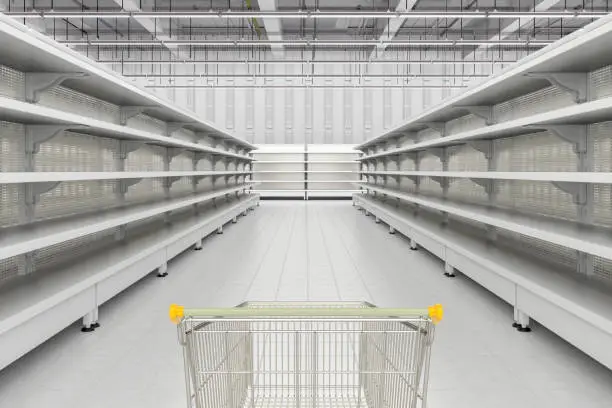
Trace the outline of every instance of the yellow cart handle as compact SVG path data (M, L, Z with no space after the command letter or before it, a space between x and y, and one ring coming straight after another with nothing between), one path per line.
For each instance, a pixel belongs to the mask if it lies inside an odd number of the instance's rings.
M204 308L200 309L194 308L187 309L182 306L171 304L169 311L169 316L172 322L177 324L181 321L183 317L242 317L246 318L251 317L350 317L402 317L429 316L434 324L439 323L443 317L443 308L441 304L437 304L424 309L392 308L324 308L320 307L312 308L277 308L273 307L263 308Z

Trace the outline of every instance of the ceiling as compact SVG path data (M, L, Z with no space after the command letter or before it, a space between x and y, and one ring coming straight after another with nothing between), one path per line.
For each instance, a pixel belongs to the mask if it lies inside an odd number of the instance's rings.
M336 0L332 1L302 0L0 0L5 12L56 39L96 59L107 62L168 62L177 60L190 62L206 60L208 64L230 61L271 64L291 60L304 64L329 60L348 60L355 63L378 63L409 60L423 64L439 59L456 65L463 59L475 62L514 61L580 28L607 12L610 0L522 0ZM246 16L217 15L221 12L227 14L233 12L252 13ZM504 17L494 13L515 13ZM571 13L583 13L579 19ZM387 13L383 17L371 13ZM541 14L535 19L534 11Z

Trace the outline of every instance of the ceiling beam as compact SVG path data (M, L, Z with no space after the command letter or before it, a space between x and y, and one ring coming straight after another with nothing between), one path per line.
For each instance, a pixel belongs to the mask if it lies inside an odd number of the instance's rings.
M501 32L489 38L489 41L501 41L519 30L524 25L534 21L528 18L520 18L515 20L501 30ZM543 0L529 11L543 12L553 7L561 1L559 0ZM487 43L481 45L473 51L468 54L464 59L474 58L477 52L485 50L491 47L494 43Z
M266 30L268 40L278 42L283 42L281 20L278 18L266 17L261 19ZM260 11L265 12L273 12L277 11L276 4L276 0L258 0ZM277 58L282 58L284 55L284 48L282 44L271 44L271 51L273 56Z
M379 43L371 53L369 59L380 58L384 53L389 41L393 39L406 20L406 18L396 18L389 20L379 38ZM400 0L394 12L410 12L419 0Z
M182 57L178 51L178 46L165 43L170 40L171 42L172 38L164 33L162 28L156 24L156 20L152 18L139 16L138 13L142 11L136 0L113 0L113 2L128 12L133 12L133 19L154 37L161 42L170 52L170 53L178 58Z

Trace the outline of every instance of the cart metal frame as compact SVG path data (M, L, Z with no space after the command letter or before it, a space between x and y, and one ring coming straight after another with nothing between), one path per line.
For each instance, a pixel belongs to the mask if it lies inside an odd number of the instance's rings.
M383 309L364 302L249 302L229 309L187 309L174 305L170 308L170 318L178 324L179 343L183 346L188 407L203 408L407 408L426 407L430 356L436 324L442 319L443 309L439 304L426 309Z

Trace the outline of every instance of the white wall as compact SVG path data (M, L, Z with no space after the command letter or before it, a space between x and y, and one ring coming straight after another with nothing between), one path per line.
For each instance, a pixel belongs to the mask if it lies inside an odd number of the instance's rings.
M403 63L395 65L372 65L360 68L364 75L379 75L370 79L355 77L348 79L341 76L359 69L355 66L343 65L318 65L315 69L316 74L337 75L333 78L313 78L311 83L317 88L290 87L307 83L303 78L286 79L285 74L303 74L301 65L271 65L261 66L231 65L199 66L196 72L204 74L193 78L175 78L171 84L167 77L133 78L134 81L144 86L165 86L169 85L194 86L193 88L148 88L152 91L196 112L216 124L234 131L238 136L255 143L358 143L375 136L462 89L441 89L449 85L466 85L484 78L470 78L470 74L488 75L508 65L467 65L452 67L448 65L408 64ZM176 66L147 64L137 65L112 66L114 69L125 74L194 74L193 65ZM423 73L432 74L455 74L466 73L466 77L426 79L418 78L411 79L405 88L407 75ZM248 77L220 78L214 75L259 75L264 72L278 77L268 79ZM448 52L446 56L437 54L434 59L458 59L457 54ZM345 59L346 54L327 54L324 59ZM421 85L441 87L434 89L422 89ZM223 58L232 59L231 53L224 53ZM515 52L506 59L518 58ZM144 58L141 54L132 58ZM491 54L483 57L491 60ZM496 53L495 59L502 58ZM239 56L233 59L245 59ZM412 56L416 59L424 56Z

